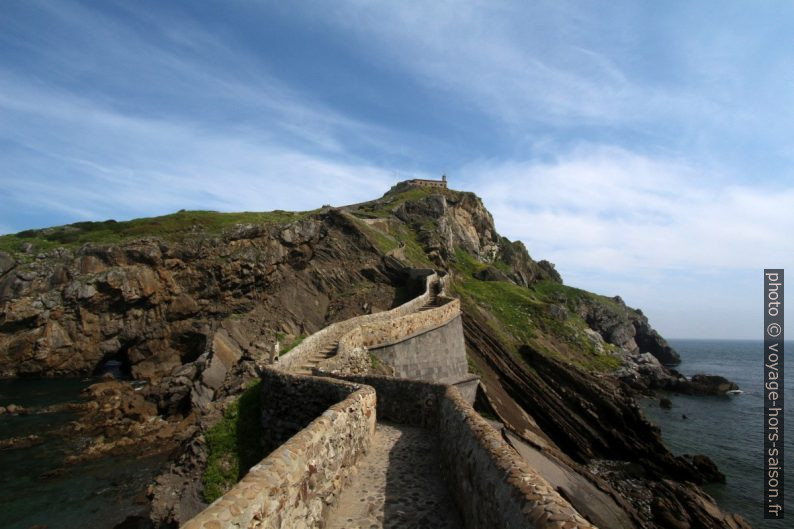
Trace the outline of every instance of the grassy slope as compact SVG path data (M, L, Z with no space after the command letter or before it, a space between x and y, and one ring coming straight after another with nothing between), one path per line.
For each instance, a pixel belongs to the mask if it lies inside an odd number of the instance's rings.
M402 222L393 217L392 211L402 203L421 199L434 193L431 189L414 187L403 191L392 191L386 194L383 198L358 205L350 211L354 220L359 228L376 247L384 254L397 249L402 245L406 260L413 265L419 267L432 267L414 231ZM361 219L382 219L384 222L368 223Z
M76 247L88 242L95 243L116 243L137 238L154 236L170 239L179 239L195 233L218 234L224 230L238 224L282 224L297 220L313 212L301 212L297 213L281 211L260 212L223 213L211 211L183 211L167 215L119 222L112 220L101 222L80 222L63 226L34 230L26 230L15 234L0 236L0 249L10 253L18 253L27 242L33 245L33 253L57 247Z
M354 214L362 218L367 218L374 219L391 217L391 211L396 207L405 202L419 200L432 194L442 192L441 190L421 187L412 187L402 191L391 191L387 193L380 199L360 204L355 209Z
M378 249L381 253L386 254L391 251L398 249L402 243L405 259L412 265L418 267L432 267L432 264L427 257L416 237L416 234L409 228L403 224L398 222L393 222L383 223L386 227L380 229L356 218L356 224L367 237Z
M225 493L245 475L251 467L260 461L265 455L260 443L260 398L261 382L256 382L244 391L224 412L223 418L206 433L209 455L203 477L203 494L206 501L210 503Z
M456 268L458 278L455 287L465 306L472 310L477 307L486 309L497 324L500 338L518 352L520 344L528 344L545 353L565 358L587 369L606 370L617 368L618 361L610 355L598 355L583 332L586 325L574 311L578 300L585 296L597 301L609 310L619 311L620 307L614 300L552 282L544 282L528 289L506 282L483 282L472 277L475 272L486 266L462 252L458 252ZM13 254L21 252L24 244L32 244L32 249L19 258L24 260L43 250L59 247L77 247L86 243L111 244L139 238L155 236L167 240L177 240L196 235L215 235L238 224L285 224L305 217L315 212L288 212L284 211L225 213L210 211L182 211L173 214L127 221L81 222L63 226L20 232L16 234L0 236L0 249ZM456 191L403 186L394 188L379 199L352 207L348 210L357 226L383 254L401 249L408 264L419 267L432 267L421 245L416 231L393 216L392 211L404 202L420 200L430 195L439 193L460 195ZM551 304L566 304L570 315L563 321L553 318L548 310ZM509 272L508 265L498 262L492 264L503 271ZM431 230L437 226L429 225L417 228ZM369 223L363 219L381 219L377 222Z
M587 296L611 309L619 306L611 299L550 281L544 281L528 289L509 282L485 282L472 277L477 271L487 266L459 249L454 266L457 278L454 288L467 310L485 310L501 341L509 346L518 356L521 345L526 344L543 353L567 360L587 370L610 371L620 366L620 360L609 353L612 347L607 345L606 352L600 354L585 333L586 323L575 311L578 300ZM412 264L420 266L430 265L414 231L394 218L391 213L397 206L407 201L417 200L441 191L435 189L413 188L392 190L381 199L357 206L352 212L354 216L364 219L383 219L383 222L368 225L363 220L356 223L379 250L386 253L398 247L400 241L405 242L405 255ZM568 314L564 320L556 319L549 310L554 304L567 306ZM501 261L492 265L508 274L511 268ZM427 226L423 229L433 229L435 226Z
M492 323L496 323L498 338L518 354L521 345L526 344L545 354L564 359L587 370L608 371L618 368L621 362L607 351L600 354L585 333L586 323L574 310L577 297L588 296L601 301L601 297L588 292L545 280L531 288L526 288L507 282L481 281L473 277L474 272L487 266L459 249L456 255L457 278L454 287L466 310L483 309L492 316ZM552 305L563 303L562 299L569 309L564 321L554 317L550 310Z

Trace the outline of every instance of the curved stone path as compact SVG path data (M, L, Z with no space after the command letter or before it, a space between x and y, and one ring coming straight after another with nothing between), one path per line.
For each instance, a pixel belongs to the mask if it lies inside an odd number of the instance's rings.
M441 464L433 433L421 428L378 422L371 449L358 465L358 473L340 495L339 499L327 519L325 529L458 529L464 526L440 473Z

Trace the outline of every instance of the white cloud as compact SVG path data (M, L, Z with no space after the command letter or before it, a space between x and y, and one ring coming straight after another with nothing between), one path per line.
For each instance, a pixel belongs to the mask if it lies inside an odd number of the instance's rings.
M677 90L674 86L656 86L630 74L624 64L636 60L627 45L617 54L614 49L598 48L593 43L622 39L630 45L636 38L632 24L621 25L619 20L608 24L579 4L575 7L564 2L526 4L498 2L405 2L383 3L353 1L333 3L333 8L312 10L315 17L337 25L351 37L366 43L366 50L380 61L388 60L411 74L428 86L461 99L509 125L516 132L525 131L528 122L572 126L631 124L683 116L693 119L697 116L716 115L716 105L708 99Z
M125 114L68 93L41 89L6 76L9 90L0 96L1 134L17 146L0 161L4 211L11 213L13 204L62 212L77 219L118 218L167 212L182 208L213 208L224 210L308 209L327 203L338 205L378 196L398 179L394 173L341 152L330 152L312 142L298 146L282 141L268 131L219 127L215 129L171 116L155 118ZM322 133L307 119L303 133ZM346 125L351 129L358 127L350 120ZM5 224L13 225L12 219L2 219ZM318 111L306 109L305 116Z
M663 334L679 337L686 336L741 338L755 337L760 326L759 289L762 268L786 267L794 255L794 241L787 235L794 232L794 186L744 185L732 182L712 168L691 166L685 162L643 155L620 148L590 145L581 147L548 162L480 162L461 169L461 177L478 190L495 219L499 231L509 237L525 241L534 258L554 261L568 284L609 295L619 294L630 304L643 308Z
M289 9L289 21L332 37L342 52L326 66L351 68L350 100L367 94L367 79L387 72L391 89L374 92L385 106L444 100L443 109L419 109L446 126L418 133L419 124L380 124L350 117L369 113L367 105L332 105L325 86L275 76L262 49L213 21L146 11L130 3L105 11L66 1L26 3L28 17L0 19L0 41L23 60L0 65L0 230L16 231L20 212L36 211L40 220L57 211L64 220L122 218L169 212L183 207L227 210L308 209L324 203L341 204L372 198L412 172L389 172L384 165L462 167L452 172L486 200L502 233L525 241L534 257L554 260L568 282L608 294L619 293L636 305L655 308L682 335L696 335L696 319L674 315L680 306L751 307L751 275L762 266L784 266L794 253L792 243L779 235L794 232L794 187L737 183L724 175L749 167L768 182L784 179L789 167L791 108L784 85L791 57L765 48L763 62L733 38L736 28L724 21L691 32L680 12L669 13L676 26L654 25L655 34L648 34L642 9L566 2L376 2L353 0ZM279 4L242 3L247 19L272 16ZM434 150L435 144L457 146L450 161ZM499 158L470 163L464 157L481 153ZM731 172L696 157L732 164ZM705 324L716 330L719 313ZM593 143L571 150L584 137Z
M709 168L694 167L679 161L645 156L616 147L584 146L549 162L516 162L474 163L462 169L462 176L478 184L479 191L499 221L501 231L530 242L536 253L576 268L611 271L697 269L732 269L758 267L794 255L794 241L782 234L794 232L794 186L777 188L736 184L717 174L708 174Z

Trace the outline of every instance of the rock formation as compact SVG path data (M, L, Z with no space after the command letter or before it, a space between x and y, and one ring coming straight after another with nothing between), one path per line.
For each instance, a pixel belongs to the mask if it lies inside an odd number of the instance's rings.
M0 339L0 376L57 377L98 373L111 362L126 381L100 381L89 389L82 419L75 424L92 440L72 460L132 449L180 449L152 489L154 521L165 528L194 513L202 505L200 477L208 454L203 434L218 420L224 407L256 376L255 365L269 363L275 342L285 350L305 336L338 321L391 308L413 296L403 275L406 266L431 267L447 273L462 303L471 368L481 370L484 393L477 397L507 428L610 497L634 527L749 527L740 518L722 513L696 484L719 479L719 471L703 456L675 457L663 446L657 430L644 420L633 399L636 393L662 389L697 394L715 394L736 388L728 381L705 377L685 378L667 367L681 360L640 311L627 307L619 297L607 298L565 286L551 262L533 259L523 244L500 236L481 200L473 194L400 183L378 200L339 209L327 208L303 215L278 214L267 222L237 225L216 232L191 225L178 234L136 233L118 236L117 242L56 245L51 233L74 234L81 226L0 238Z

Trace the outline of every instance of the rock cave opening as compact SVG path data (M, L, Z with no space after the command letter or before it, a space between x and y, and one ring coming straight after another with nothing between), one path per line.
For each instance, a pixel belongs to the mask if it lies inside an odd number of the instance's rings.
M95 369L93 373L94 376L102 376L109 374L115 378L121 380L130 380L133 378L131 368L132 366L129 358L128 351L131 344L125 344L117 351L113 353L109 353L104 356Z
M206 349L208 339L207 335L201 332L188 331L180 334L172 338L172 347L179 352L181 364L186 364L195 361Z

